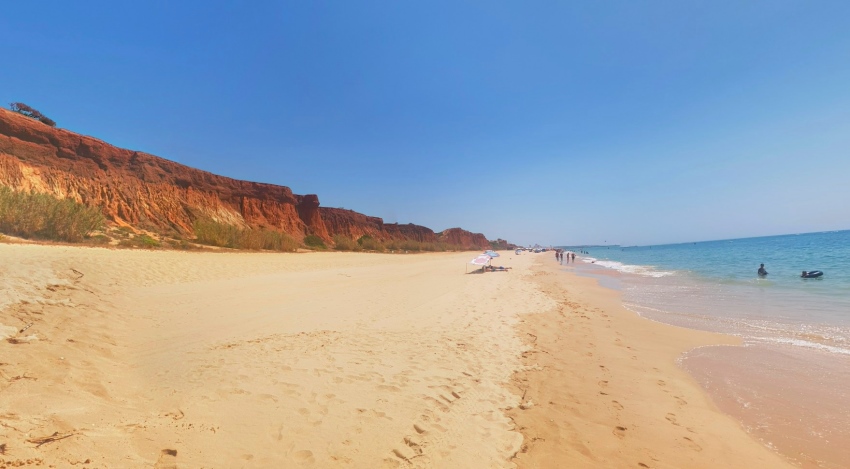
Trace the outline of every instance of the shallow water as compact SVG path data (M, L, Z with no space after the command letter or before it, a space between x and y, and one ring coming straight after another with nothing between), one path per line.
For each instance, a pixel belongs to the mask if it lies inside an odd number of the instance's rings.
M581 275L597 277L602 285L623 291L623 306L645 317L665 323L741 336L745 347L706 347L688 353L681 362L708 390L720 408L738 418L752 434L805 467L850 467L850 420L850 328L850 231L842 231L657 246L589 248L589 254L565 267ZM820 270L826 273L819 279L800 279L801 270ZM770 273L765 279L755 274L761 262Z

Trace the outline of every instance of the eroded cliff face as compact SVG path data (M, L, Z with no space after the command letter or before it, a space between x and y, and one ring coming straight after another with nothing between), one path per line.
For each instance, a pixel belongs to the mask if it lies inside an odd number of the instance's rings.
M329 235L318 212L319 201L316 195L296 196L288 187L237 180L216 175L141 152L122 149L93 138L54 128L12 112L0 109L0 183L21 190L34 190L100 207L108 219L120 225L128 225L160 232L191 234L194 220L203 217L241 226L265 227L286 232L299 238L312 233L329 240Z
M94 138L55 128L10 111L0 109L0 184L16 189L50 194L100 208L108 220L118 225L145 229L166 234L193 235L193 222L202 216L230 224L283 231L299 239L313 233L329 242L335 234L356 239L366 234L380 240L411 240L425 242L440 241L473 249L485 249L490 246L484 236L454 228L437 235L429 228L417 225L384 224L382 219L347 210L321 207L317 195L295 195L288 187L232 179L196 169L146 153L118 148Z
M490 243L482 233L474 233L458 228L449 228L438 234L439 241L449 244L462 246L468 249L481 249L483 250L490 249Z
M367 235L380 241L399 240L408 240L427 243L438 242L438 236L428 227L412 224L384 223L381 218L368 216L350 210L322 207L321 211L323 220L331 233L342 235L355 240L362 236Z

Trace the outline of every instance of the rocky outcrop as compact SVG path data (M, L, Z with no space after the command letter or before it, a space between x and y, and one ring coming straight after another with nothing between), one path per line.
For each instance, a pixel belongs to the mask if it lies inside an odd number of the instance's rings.
M329 242L335 234L357 239L366 234L380 240L410 240L424 242L443 242L475 249L490 247L484 236L455 228L437 235L429 228L417 225L384 224L382 219L342 209L320 207L318 195L295 195L288 187L232 179L196 169L146 153L119 148L94 138L55 128L13 112L0 109L0 184L16 189L51 194L61 198L70 198L87 205L99 207L110 222L165 234L193 235L193 222L201 217L239 226L268 228L288 233L299 239L313 233Z
M340 235L351 239L356 240L363 236L367 235L380 240L384 240L383 231L383 221L381 218L369 216L350 210L334 208L321 207L319 210L322 218L329 232L335 235Z
M369 236L380 241L399 240L406 240L430 243L439 241L433 230L424 226L412 224L386 224L381 218L368 216L349 210L334 208L321 208L320 210L325 224L330 232L336 235L341 235L356 240L363 236Z
M474 233L458 228L451 228L439 233L438 238L439 241L447 244L462 246L467 249L490 249L490 243L482 233Z

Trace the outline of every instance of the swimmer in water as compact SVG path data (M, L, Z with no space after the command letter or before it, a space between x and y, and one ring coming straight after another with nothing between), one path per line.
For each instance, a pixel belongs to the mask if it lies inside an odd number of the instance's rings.
M759 276L764 276L768 275L768 272L765 270L763 262L761 265L760 263L760 267L757 272Z

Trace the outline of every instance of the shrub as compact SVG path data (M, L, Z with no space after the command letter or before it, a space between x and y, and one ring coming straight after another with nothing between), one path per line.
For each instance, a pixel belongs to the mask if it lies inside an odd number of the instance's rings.
M56 122L41 113L37 110L23 103L10 103L10 109L13 111L41 122L52 127L56 127Z
M288 234L272 230L248 228L242 228L208 219L199 219L194 222L196 242L209 245L239 249L272 250L276 251L295 252L299 246L298 242Z
M146 234L138 235L134 239L139 246L147 248L156 248L160 246L160 242Z
M316 235L310 234L312 235L307 235L304 239L304 244L309 247L319 249L326 249L326 245L322 239Z
M108 236L101 234L89 237L87 240L87 243L97 245L102 245L109 244L112 239Z
M88 206L69 199L59 199L50 195L31 192L18 192L4 186L0 188L0 231L28 238L36 238L74 242L78 242L86 238L94 231L103 228L106 219L98 208Z
M194 222L194 229L197 240L200 243L214 246L236 248L237 240L240 229L235 226L214 221L210 219L199 219Z
M333 239L336 250L343 251L360 251L361 247L358 243L351 239L341 235L334 235Z
M377 240L368 235L364 235L359 238L356 242L365 250L376 251L381 252L384 250L384 246Z
M161 247L162 242L146 234L141 234L130 238L122 239L118 244L119 247L135 248L154 249Z

